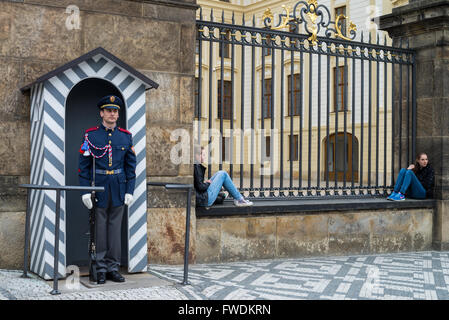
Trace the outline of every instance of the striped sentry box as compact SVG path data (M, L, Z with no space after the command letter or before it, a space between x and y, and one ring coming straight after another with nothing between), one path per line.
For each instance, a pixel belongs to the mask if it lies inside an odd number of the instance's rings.
M146 271L148 259L147 252L147 214L146 191L146 120L145 91L152 88L157 88L158 84L148 78L102 48L98 48L41 77L31 84L21 89L23 93L30 90L31 102L31 161L30 184L65 185L65 158L64 154L65 128L65 102L72 88L86 78L98 78L107 80L119 90L124 98L127 117L127 129L132 133L134 146L137 157L136 178L136 185L134 193L134 201L128 210L128 272ZM52 279L53 275L55 228L55 208L56 200L54 191L31 191L31 229L30 249L31 253L30 270L46 279ZM61 277L65 276L66 258L65 210L66 206L65 197L61 198L59 258L58 269Z

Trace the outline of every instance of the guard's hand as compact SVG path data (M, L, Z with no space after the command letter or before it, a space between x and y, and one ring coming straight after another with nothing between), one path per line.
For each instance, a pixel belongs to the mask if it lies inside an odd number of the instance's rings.
M128 206L133 202L133 195L126 193L125 196L124 200L124 204Z
M93 206L91 198L91 194L89 192L88 194L84 194L82 197L83 204L89 209L92 209Z

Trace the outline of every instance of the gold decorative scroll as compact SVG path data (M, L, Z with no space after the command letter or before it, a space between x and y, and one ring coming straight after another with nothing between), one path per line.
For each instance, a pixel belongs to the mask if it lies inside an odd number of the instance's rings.
M343 35L341 29L339 25L339 20L343 18L346 19L348 19L348 17L342 14L338 15L335 22L335 28L337 32L337 37L346 40L350 41L353 40ZM357 31L357 28L355 24L351 21L350 20L349 30L348 28L349 33L352 31Z
M309 43L310 41L313 47L317 42L317 35L318 29L315 25L312 29L312 31L311 35L308 39Z
M263 17L262 18L263 22L266 18L269 18L272 24L274 16L273 15L270 8L267 8L264 13Z
M271 22L270 28L273 30L279 30L284 28L287 27L289 21L290 13L290 9L288 8L284 5L282 5L283 11L285 12L285 16L282 16L282 21L281 21L279 26L275 27L272 26L274 20L274 16L270 8L267 8L262 18L262 20L265 20L267 18L269 18Z

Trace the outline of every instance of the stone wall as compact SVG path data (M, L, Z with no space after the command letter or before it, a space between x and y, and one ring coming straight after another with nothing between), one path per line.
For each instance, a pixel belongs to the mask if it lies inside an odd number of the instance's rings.
M196 257L198 263L220 262L256 259L284 258L329 255L338 255L361 254L430 250L432 243L432 229L433 209L417 209L398 210L366 210L354 212L315 212L292 214L256 216L251 217L207 218L197 218L196 237Z
M137 69L160 85L158 90L150 90L147 94L147 175L154 179L192 182L192 171L189 166L174 165L170 161L170 148L175 142L170 141L170 131L180 127L192 133L193 112L194 52L196 0L145 1L89 0L2 0L0 4L0 110L0 223L0 268L20 268L22 264L25 201L25 192L16 188L18 184L29 183L30 165L30 107L29 94L23 96L19 88L35 80L40 76L100 46ZM176 206L172 209L167 203L165 211L152 210L158 193L162 195L165 191L156 189L149 197L149 222L150 248L155 247L154 238L157 216L162 212L174 219L181 219L182 213ZM79 7L79 29L67 29L66 22L73 12L65 13L69 4ZM173 256L161 251L160 262L171 261ZM164 232L163 237L170 238L170 234Z
M449 248L449 122L449 83L448 79L449 69L449 43L448 38L449 18L449 0L410 0L408 5L395 8L391 14L380 17L379 22L379 28L388 32L395 45L401 43L409 43L410 48L416 50L416 71L417 75L416 84L417 89L416 96L417 125L416 132L416 152L426 152L435 170L435 197L438 201L434 218L434 237L433 241L435 249L445 250Z

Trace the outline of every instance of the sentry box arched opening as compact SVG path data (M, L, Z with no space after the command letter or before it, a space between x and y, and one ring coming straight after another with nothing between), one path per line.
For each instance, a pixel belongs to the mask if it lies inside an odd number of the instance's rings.
M127 129L133 134L133 142L137 156L135 200L129 208L122 229L122 264L128 265L128 272L141 272L147 269L147 218L146 187L146 91L159 85L102 48L98 48L42 76L20 90L24 93L30 90L31 112L31 160L30 183L48 185L78 185L77 170L78 152L84 130L100 123L96 102L103 96L113 94L123 98L125 109L121 112L118 125ZM55 191L31 191L31 215L30 270L47 280L53 278L55 209ZM86 265L88 261L88 211L82 205L79 192L68 192L62 195L61 208L59 254L59 272L61 277L65 277L65 267L72 264L80 266Z

